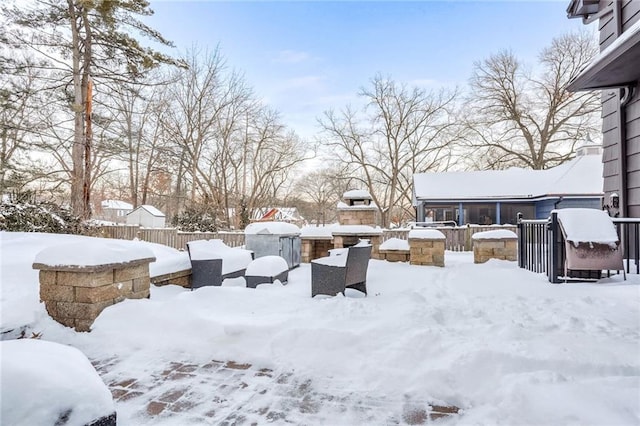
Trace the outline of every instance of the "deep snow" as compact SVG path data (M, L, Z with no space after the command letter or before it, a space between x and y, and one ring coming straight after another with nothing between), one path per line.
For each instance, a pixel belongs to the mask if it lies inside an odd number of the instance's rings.
M190 291L174 286L152 287L150 300L127 300L104 310L89 333L77 333L51 320L38 300L37 272L30 268L37 253L44 248L73 240L70 236L0 233L2 272L0 305L3 331L23 326L49 340L77 347L92 360L120 359L110 377L128 378L136 372L140 382L151 381L155 371L170 362L205 363L213 359L228 360L291 373L311 381L314 387L356 405L355 396L384 402L383 409L392 413L400 412L407 400L452 404L464 409L460 417L441 420L440 424L523 424L628 425L640 423L640 277L632 274L624 283L620 275L594 283L549 284L544 276L519 269L515 262L491 261L476 266L471 253L446 252L444 269L372 260L368 272L368 298L355 292L333 298L311 299L309 263L290 271L288 285L260 285L256 290L242 287L242 279L228 280L220 287ZM377 422L353 413L348 418L326 406L311 416L293 412L296 424L387 424L389 419L379 415ZM184 424L186 417L143 418L128 402L117 402L119 424ZM151 265L153 271L171 269L166 265L183 265L185 253L149 245L158 260ZM217 392L196 378L188 382L189 388L204 395ZM188 413L204 412L208 407L196 405ZM2 334L5 340L16 333Z

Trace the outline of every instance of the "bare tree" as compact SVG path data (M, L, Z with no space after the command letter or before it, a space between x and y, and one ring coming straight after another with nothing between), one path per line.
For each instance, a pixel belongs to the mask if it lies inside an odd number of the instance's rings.
M219 50L204 52L196 48L187 53L185 61L190 67L175 77L176 82L169 86L169 112L163 117L163 126L167 135L176 145L176 158L180 158L177 186L190 185L190 201L206 204L215 210L217 217L230 221L233 209L248 211L270 199L274 199L298 163L305 158L306 144L284 126L277 112L260 104L240 74L227 69L224 59Z
M333 166L311 171L296 181L295 189L298 196L310 202L314 207L314 211L306 210L302 213L311 220L315 219L317 225L335 220L336 215L336 205L340 201L343 194L352 186L353 178L347 174L346 170L342 169L338 166Z
M94 83L105 86L140 77L144 72L160 63L174 63L170 58L156 51L142 46L129 34L133 31L161 44L170 45L161 35L137 19L136 15L152 15L147 0L84 1L80 0L35 0L26 4L6 3L1 12L11 25L6 27L0 36L17 49L27 48L49 63L48 68L59 72L58 88L68 86L72 87L72 95L68 107L74 118L73 142L71 152L71 203L75 213L84 217L90 217L90 196L93 140L92 136L92 88Z
M466 124L468 131L466 139L467 146L475 152L474 158L481 161L475 167L500 169L511 165L535 169L543 169L563 163L572 157L576 143L585 138L588 134L597 132L597 112L600 107L599 96L593 92L570 93L565 87L583 68L597 52L597 44L590 33L581 32L568 34L553 39L551 45L540 52L538 65L531 72L509 51L498 53L476 64L471 81L471 96L461 118Z
M401 205L411 206L411 183L413 174L439 168L448 155L451 143L456 137L450 132L454 127L451 111L457 92L427 92L422 89L398 84L389 78L376 77L372 80L370 88L363 88L359 94L366 102L366 107L360 111L347 107L339 113L327 111L319 122L326 138L325 143L338 154L338 158L356 176L360 178L380 210L383 227L390 224L390 207Z

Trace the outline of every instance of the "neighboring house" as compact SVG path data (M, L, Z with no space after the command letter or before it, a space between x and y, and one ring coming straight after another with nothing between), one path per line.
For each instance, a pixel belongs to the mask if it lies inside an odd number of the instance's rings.
M640 217L640 91L638 86L640 79L640 1L636 0L572 0L567 10L569 18L582 18L585 25L598 20L600 47L600 53L567 87L572 91L592 90L597 89L602 90L603 144L604 200L609 208L611 215L625 217Z
M154 207L149 205L142 205L129 213L126 219L126 223L132 225L139 225L146 228L164 228L166 217L161 211Z
M101 202L101 212L94 217L97 219L120 223L125 223L128 215L133 209L132 204L123 201L117 200L105 200Z
M305 223L305 219L299 213L296 207L277 207L273 208L269 207L270 208L259 208L254 210L251 218L252 222L261 221L272 221L292 223L298 226L303 226Z
M414 175L414 205L416 209L417 222L446 221L456 221L458 225L469 224L515 224L518 212L522 213L525 219L546 219L553 209L573 207L602 208L602 167L600 146L589 141L579 148L575 158L559 166L545 170L516 169L460 172L426 173Z

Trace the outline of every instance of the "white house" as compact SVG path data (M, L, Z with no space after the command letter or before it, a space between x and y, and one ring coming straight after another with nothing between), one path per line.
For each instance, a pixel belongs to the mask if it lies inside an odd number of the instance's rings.
M166 215L153 206L147 205L142 205L129 213L126 219L126 223L132 225L139 225L148 228L165 228Z
M130 203L118 200L103 200L101 203L101 212L95 216L96 218L108 221L123 223L125 222L128 214L133 211L133 207Z

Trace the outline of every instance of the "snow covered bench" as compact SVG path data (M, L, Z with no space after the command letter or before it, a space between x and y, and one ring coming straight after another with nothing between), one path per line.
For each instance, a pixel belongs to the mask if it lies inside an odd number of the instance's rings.
M314 260L311 262L312 270L312 297L321 294L334 296L340 293L344 293L346 288L352 288L367 294L366 285L366 278L369 261L371 257L372 246L369 244L360 243L355 246L349 248L344 251L336 252L335 255Z
M247 288L256 288L257 285L267 283L272 284L275 280L279 280L283 284L288 281L288 274L289 268L286 260L279 256L270 255L258 258L252 261L246 268L245 275L246 284Z
M221 240L217 239L211 240L197 240L188 242L187 245L192 268L192 273L191 288L193 289L205 286L221 286L223 279L232 278L243 277L247 266L253 259L252 251L239 248L232 248L228 246Z

